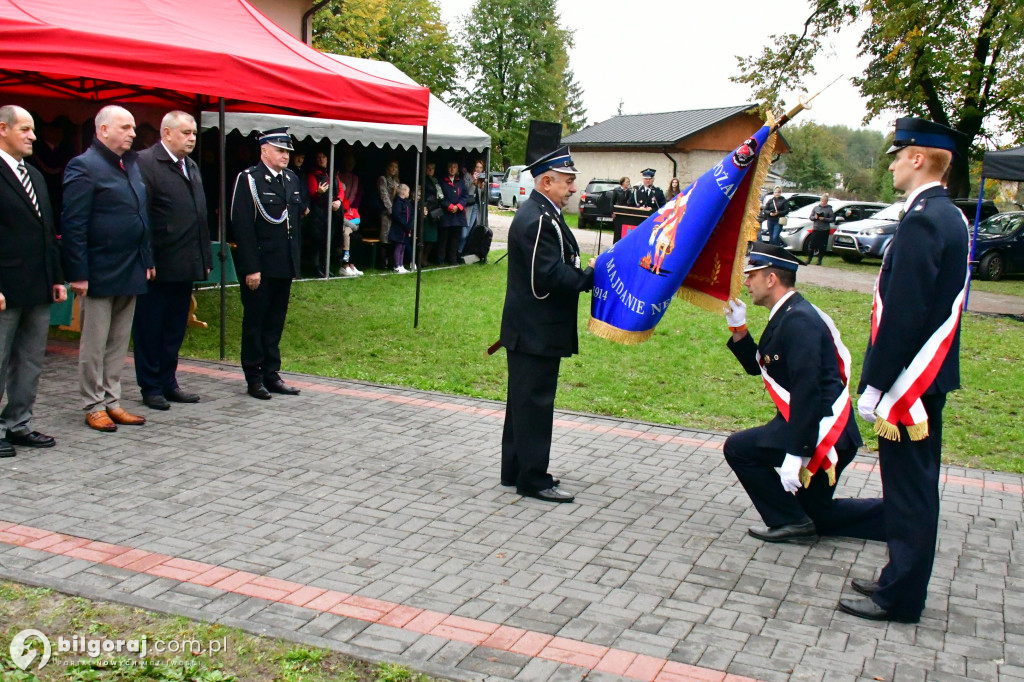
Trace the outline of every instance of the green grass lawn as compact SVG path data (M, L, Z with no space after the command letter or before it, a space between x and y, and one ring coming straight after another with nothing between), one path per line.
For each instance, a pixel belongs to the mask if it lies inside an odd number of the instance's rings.
M390 384L498 400L504 400L507 375L503 351L486 358L483 351L498 338L508 261L423 272L419 328L413 328L415 275L392 275L294 284L282 351L286 370ZM563 362L557 404L561 408L725 432L765 423L775 411L759 378L745 375L726 346L725 319L680 301L674 303L650 340L638 346L621 346L588 334L589 297L584 296L579 315L581 354ZM1019 321L966 314L962 335L962 390L951 393L945 413L945 456L948 463L1024 473L1024 460L1019 453L1024 434L1019 412L1024 401L1024 383L1020 379L1024 362L1024 326ZM869 329L870 295L807 286L800 291L835 319L854 358L853 382L856 387ZM182 355L218 358L218 293L211 291L199 293L199 317L211 323L209 330L189 330ZM227 357L238 361L241 312L237 288L227 294ZM750 327L758 335L767 320L767 310L751 306ZM862 423L865 440L873 448L877 440ZM502 254L492 252L491 262Z

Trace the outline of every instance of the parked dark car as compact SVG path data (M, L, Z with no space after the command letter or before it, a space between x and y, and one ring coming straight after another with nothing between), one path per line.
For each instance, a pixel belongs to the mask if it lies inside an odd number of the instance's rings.
M1002 213L989 217L978 224L977 239L974 252L973 273L982 280L998 280L1009 274L1024 274L1024 211Z
M865 258L883 258L896 231L903 207L903 202L899 201L880 211L873 216L848 227L842 226L835 232L830 242L831 250L840 255L844 261L855 263ZM953 199L954 202L966 216L969 224L973 225L977 207L977 199ZM992 201L983 201L981 215L983 220L998 213L998 209Z
M500 184L505 173L499 171L499 172L489 172L488 203L491 205L497 205L500 200Z
M580 196L578 228L582 228L599 223L612 223L612 191L620 186L617 179L592 179L588 184Z

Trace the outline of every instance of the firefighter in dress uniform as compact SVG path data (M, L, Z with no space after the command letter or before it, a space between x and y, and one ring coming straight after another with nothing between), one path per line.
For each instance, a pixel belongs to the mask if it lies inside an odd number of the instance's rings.
M760 375L778 411L770 423L732 434L723 446L725 457L766 525L748 529L749 534L765 542L811 543L817 535L833 535L882 540L881 515L870 500L833 499L836 481L862 444L848 390L850 357L832 320L793 289L799 262L781 246L754 242L744 274L746 287L754 304L770 309L769 322L756 344L746 326L746 305L738 299L731 301L725 315L732 335L727 345L749 375Z
M237 248L234 256L236 269L242 280L240 289L243 308L241 362L246 377L248 394L259 399L271 399L271 393L297 395L299 390L284 383L280 375L281 359L279 346L286 317L292 280L300 274L300 223L303 207L300 179L288 166L292 143L286 127L266 131L260 138L261 162L238 174L233 192L230 216L232 232Z
M966 150L966 137L945 126L918 118L900 118L896 124L890 168L895 188L907 192L903 215L882 264L876 284L871 317L871 331L862 369L858 412L867 421L875 424L883 497L875 502L883 509L890 558L876 581L854 579L851 586L865 598L840 600L840 610L865 619L917 623L924 608L937 542L943 406L948 392L959 388L959 344L960 314L969 276L969 240L967 219L953 203L942 181L954 155Z
M653 186L653 182L656 171L650 167L640 172L643 178L643 185L633 188L632 192L628 195L627 206L648 208L655 211L665 205L666 201L665 195L659 187Z
M529 198L520 206L510 227L508 239L508 280L501 324L500 345L507 349L508 389L502 444L501 484L515 487L520 494L555 503L573 502L574 495L558 487L559 483L548 471L553 424L554 402L561 358L578 353L578 294L592 289L594 258L582 268L579 246L561 213L575 191L576 170L567 147L563 146L527 167L535 179L535 187Z

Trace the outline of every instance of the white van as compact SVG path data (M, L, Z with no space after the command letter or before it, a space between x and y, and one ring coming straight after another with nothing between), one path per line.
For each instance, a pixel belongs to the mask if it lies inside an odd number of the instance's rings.
M508 207L515 209L528 198L534 187L534 180L532 175L529 171L525 170L526 166L518 165L508 167L500 184L499 193L499 207Z

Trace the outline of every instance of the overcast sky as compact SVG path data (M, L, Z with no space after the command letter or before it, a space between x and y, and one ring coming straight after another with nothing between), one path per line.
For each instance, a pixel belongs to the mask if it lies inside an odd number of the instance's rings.
M592 0L578 1L557 0L562 26L575 32L575 46L570 52L570 65L583 90L588 125L614 116L622 99L624 113L633 114L731 106L752 102L749 87L728 80L738 73L735 55L758 55L771 34L800 30L808 13L808 0L724 0L696 2L692 0ZM816 63L818 74L807 83L812 93L842 74L846 76L813 101L811 111L802 112L798 120L814 120L823 124L843 124L857 129L866 112L864 104L848 77L863 71L866 62L856 57L857 32L847 31L834 46L834 54L819 57ZM473 8L474 0L438 0L452 36L458 36L462 18ZM896 115L877 117L867 126L884 132L890 129ZM784 93L787 110L796 104L798 93Z

